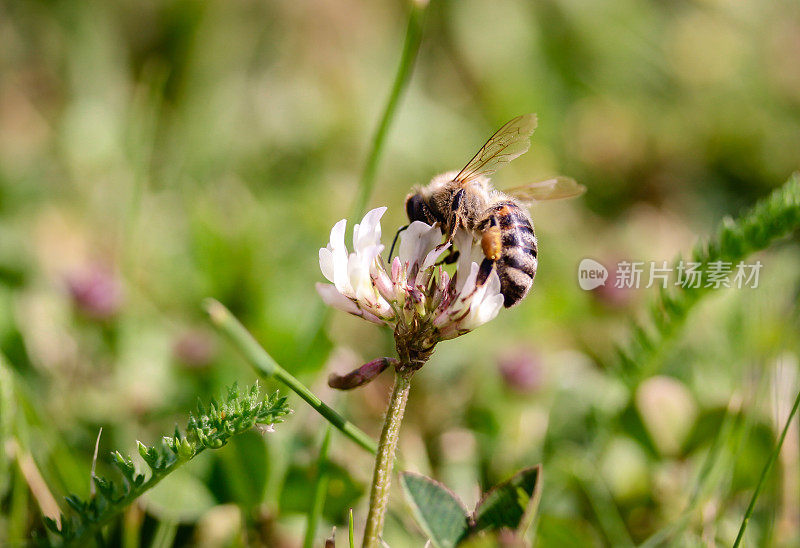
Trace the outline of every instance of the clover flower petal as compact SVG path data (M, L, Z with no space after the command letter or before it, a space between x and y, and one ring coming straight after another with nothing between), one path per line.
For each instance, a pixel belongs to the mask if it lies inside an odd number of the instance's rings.
M427 253L423 262L420 268L423 271L435 265L438 259L441 255L443 253L451 247L451 242L445 242L447 243L438 245L432 250Z
M388 325L385 321L368 311L361 308L356 302L346 297L337 290L335 286L329 284L317 283L316 288L322 299L325 303L341 310L362 318L378 325Z
M330 233L330 242L326 248L321 248L319 254L320 262L320 266L324 276L335 285L338 290L344 294L352 293L352 288L349 283L347 272L348 257L346 248L344 242L344 237L346 226L346 220L344 219L335 224Z
M438 227L415 221L401 234L398 255L387 265L381 255L385 248L381 241L381 218L386 211L385 206L368 212L353 229L353 251L349 252L345 243L346 220L337 222L331 231L329 244L319 251L320 270L330 284L317 284L317 290L324 302L334 307L377 324L393 328L398 345L416 346L416 351L429 354L437 342L454 338L470 331L496 317L503 303L498 274L493 267L488 276L479 270L483 254L472 233L458 230L452 241L443 241L443 234ZM453 277L436 262L453 246L458 250L459 256Z
M412 272L414 266L422 263L428 252L441 242L442 234L438 228L430 226L420 221L414 221L409 225L408 229L401 234L401 241L398 254L402 264L405 264L408 271Z
M369 211L364 217L361 223L354 227L354 235L353 244L356 251L359 252L373 246L380 244L381 230L380 219L386 211L386 206Z

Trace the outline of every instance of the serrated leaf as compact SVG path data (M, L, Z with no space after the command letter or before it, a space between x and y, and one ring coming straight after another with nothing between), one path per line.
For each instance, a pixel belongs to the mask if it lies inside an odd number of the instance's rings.
M486 493L475 509L473 518L474 524L473 531L494 530L505 528L513 529L517 531L518 536L523 536L533 520L541 488L541 464L520 471L508 480L499 484Z
M105 478L101 477L93 476L92 479L98 490L98 492L111 501L115 501L115 491L113 483Z
M147 446L138 440L136 441L137 445L138 451L143 460L146 462L151 469L155 469L155 461L157 456L155 453L154 449Z
M77 495L73 494L65 495L65 500L69 506L73 508L77 513L81 514L85 514L85 504Z
M411 506L415 519L434 545L439 548L446 548L455 547L460 540L467 534L469 527L469 516L463 504L456 495L440 483L421 475L403 471L400 475L400 484Z
M56 521L48 516L44 516L44 522L47 528L51 531L55 533L59 533L60 530L58 525Z
M177 468L208 447L214 448L223 446L233 435L242 433L252 426L255 418L269 417L271 422L277 422L290 411L285 405L285 399L275 393L263 401L240 397L238 390L229 392L229 399L222 404L214 400L210 406L215 414L190 415L184 436L176 427L174 438L163 437L159 445L149 446L137 442L139 453L151 468L151 473L146 476L137 472L131 457L117 451L111 452L112 462L125 478L121 485L115 485L112 481L98 477L93 478L98 490L96 496L84 501L73 495L68 498L67 502L77 515L72 517L61 517L61 528L56 533L65 541L75 541L76 545L81 545L133 501L156 486L166 476L172 477ZM160 497L157 488L148 499L153 508L159 508L166 513L179 508L194 510L196 515L186 517L182 514L169 517L170 521L193 520L203 511L217 502L201 482L202 489L198 489L196 480ZM188 497L188 503L174 498L176 494ZM164 499L159 507L158 498ZM201 402L197 408L205 408Z

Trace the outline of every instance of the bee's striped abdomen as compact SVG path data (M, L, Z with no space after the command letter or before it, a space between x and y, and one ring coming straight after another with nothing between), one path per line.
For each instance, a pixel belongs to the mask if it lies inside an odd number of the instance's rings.
M517 203L510 201L503 201L489 208L488 218L494 217L500 228L502 240L502 252L500 258L496 261L497 270L501 283L501 292L504 297L504 306L508 308L518 303L526 296L532 285L537 267L537 243L532 224L527 214Z

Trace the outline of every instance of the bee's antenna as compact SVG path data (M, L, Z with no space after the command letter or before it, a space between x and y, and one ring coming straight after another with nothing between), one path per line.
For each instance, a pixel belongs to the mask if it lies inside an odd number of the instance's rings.
M409 228L409 224L404 226L398 229L394 237L390 250L387 263L391 263L393 252L394 249L398 238L400 234L400 233Z

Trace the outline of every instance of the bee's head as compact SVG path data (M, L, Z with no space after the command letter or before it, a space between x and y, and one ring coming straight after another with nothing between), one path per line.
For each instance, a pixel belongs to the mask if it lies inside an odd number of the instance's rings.
M405 199L406 212L410 222L417 221L428 223L432 223L432 215L424 197L421 191L416 190L416 192L409 194Z

